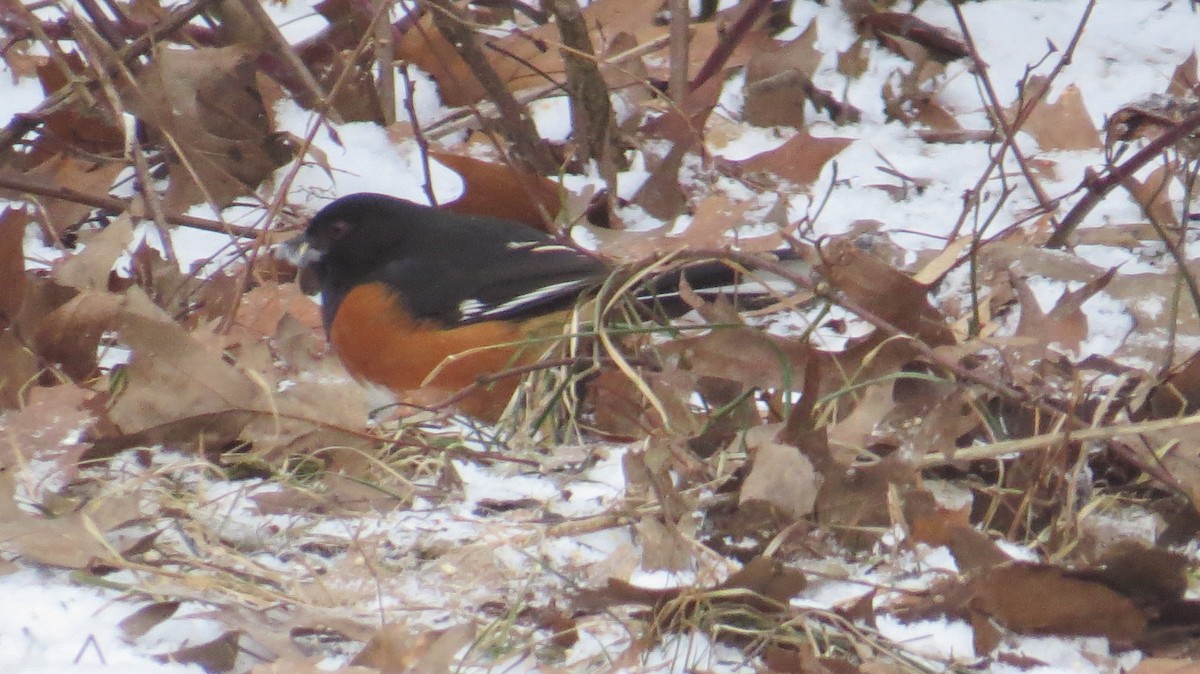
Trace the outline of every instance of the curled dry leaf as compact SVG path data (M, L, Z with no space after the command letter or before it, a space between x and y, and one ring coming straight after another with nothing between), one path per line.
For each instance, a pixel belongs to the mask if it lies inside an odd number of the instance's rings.
M67 375L76 380L83 380L95 375L98 365L98 348L104 333L114 327L122 304L120 296L104 292L89 291L83 292L45 316L33 334L33 345L39 356L49 362L58 364Z
M218 207L228 206L235 198L251 193L258 184L291 157L291 143L271 131L257 84L253 49L242 47L208 48L181 50L158 46L148 64L137 73L135 84L122 93L128 108L153 129L157 141L170 149L168 164L169 182L166 198L167 209L176 213L195 203L211 200Z
M916 61L912 54L896 47L896 41L887 38L900 38L922 46L931 58L943 63L969 56L971 51L960 38L952 34L946 29L929 23L911 14L895 12L869 12L859 22L859 29L868 34L874 34L883 45L912 60Z

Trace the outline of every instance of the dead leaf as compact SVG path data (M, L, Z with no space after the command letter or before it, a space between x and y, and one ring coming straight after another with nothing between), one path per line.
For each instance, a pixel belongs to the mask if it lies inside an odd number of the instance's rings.
M122 636L127 641L133 641L143 636L151 630L174 615L180 606L182 602L178 601L155 601L144 606L120 621L118 625Z
M1170 196L1170 182L1178 176L1177 166L1173 163L1159 165L1144 181L1138 180L1136 176L1130 176L1122 183L1133 198L1152 221L1170 229L1178 227L1178 211Z
M678 526L666 524L654 517L640 519L635 526L641 542L642 554L641 567L647 570L655 571L659 570L677 573L693 568L695 564L694 544L681 534Z
M373 667L384 673L427 674L444 674L451 671L457 653L475 639L476 627L468 623L442 630L434 630L416 633L404 625L392 623L380 629L351 661L351 665Z
M291 148L286 139L273 133L268 124L265 108L257 89L254 49L239 46L180 50L158 45L147 65L136 74L136 83L123 94L129 109L159 134L155 139L172 150L168 163L169 182L164 204L169 212L179 212L196 203L207 200L219 208L229 205L236 198L253 192L260 182L291 158Z
M1130 674L1200 674L1200 663L1189 659L1144 658L1127 673Z
M83 290L106 290L113 267L118 258L126 252L133 237L132 218L125 213L110 221L106 227L93 235L80 235L84 247L81 251L68 257L54 268L54 278L62 285Z
M121 339L133 352L126 373L128 385L116 398L110 410L112 422L125 433L133 433L165 423L202 414L230 410L257 409L261 408L262 392L251 379L226 362L222 354L204 345L178 325L137 288L131 288L125 295L118 319L118 329Z
M2 330L0 334L0 407L11 408L19 405L26 387L37 378L41 366L32 350L10 330Z
M1101 583L1077 578L1069 572L1054 566L1018 563L992 569L970 583L975 596L970 603L972 609L994 620L1009 629L1021 633L1105 636L1117 644L1130 644L1146 631L1147 619L1130 600Z
M1020 129L1031 134L1043 150L1092 150L1102 147L1102 141L1085 106L1080 90L1073 84L1067 86L1057 100L1051 102L1047 100L1038 103L1029 114L1024 124ZM1045 90L1045 78L1035 76L1027 83L1024 92L1040 92ZM1017 103L1008 110L1010 121L1016 113Z
M215 674L232 671L236 663L239 652L240 633L235 631L227 631L211 641L197 645L184 647L168 654L155 657L161 662L173 662L183 664L198 664L206 673Z
M1084 577L1094 577L1130 599L1138 606L1157 606L1183 598L1188 587L1189 559L1181 553L1157 547L1152 547L1140 542L1129 540L1118 542L1108 548L1092 569L1081 572Z
M1016 336L1030 338L1040 345L1057 345L1077 353L1083 341L1088 335L1088 320L1082 309L1083 304L1106 287L1116 274L1117 269L1113 268L1073 291L1065 291L1050 311L1043 312L1036 297L1023 280L1014 276L1012 282L1021 306L1021 316L1016 332Z
M1194 51L1175 69L1167 90L1168 96L1176 98L1190 98L1194 99L1200 96L1200 76L1198 76L1196 51Z
M116 162L99 163L62 155L54 155L26 173L26 177L40 179L50 186L63 186L86 195L107 196L114 181L124 169L123 164ZM41 223L50 241L56 241L66 232L75 227L96 209L77 200L62 200L45 197L40 200L41 207L34 219Z
M94 376L98 367L98 348L103 335L114 327L122 302L119 296L105 292L90 291L81 293L43 318L33 336L33 344L37 353L48 362L57 363L68 376L77 381L82 381Z
M812 462L795 447L775 441L772 437L764 437L769 431L773 436L775 428L759 426L750 429L745 435L746 450L752 454L751 469L742 486L739 496L739 506L751 501L760 501L768 503L780 513L792 520L797 520L812 513L823 478L815 472Z
M471 157L443 152L431 152L429 156L459 174L463 180L465 190L457 199L444 205L445 209L464 214L494 217L520 222L552 234L557 233L554 225L564 200L562 187L547 178L531 173L518 166L485 162Z
M5 414L0 430L0 466L10 468L26 465L33 460L42 463L48 468L53 467L52 482L68 483L77 475L79 458L89 446L83 440L84 434L96 417L87 408L87 403L97 394L69 383L51 387L32 387L28 390L26 404L19 409Z
M692 143L683 143L671 146L666 156L651 162L651 175L639 189L632 200L634 204L640 206L650 215L660 220L671 220L685 211L688 201L679 179L679 172L685 157L692 149Z
M859 20L859 28L876 35L886 47L895 44L884 39L880 36L890 36L907 40L924 47L929 56L943 63L969 56L970 51L960 38L952 34L948 30L929 23L911 14L896 12L871 12ZM910 54L900 51L901 55L916 61Z
M913 540L933 546L948 546L952 537L950 532L957 528L970 528L970 503L959 509L950 509L940 504L931 492L926 489L914 489L905 496L903 503L903 515L908 528L908 534ZM964 568L961 562L960 570Z
M53 517L40 517L27 514L14 501L14 483L11 471L0 471L0 540L29 562L62 568L87 569L97 560L111 560L114 551L106 542L97 539L97 534L103 534L121 525L142 517L139 496L129 493L122 496L110 496L89 504L83 509Z
M820 61L821 55L814 46L818 36L817 24L814 19L801 35L786 44L772 43L754 52L746 66L744 120L756 126L788 126L799 129L803 128L808 95L802 83L811 83L811 77Z
M46 132L38 136L29 158L30 163L39 164L55 155L67 155L80 152L94 156L117 156L125 150L125 133L113 111L106 105L90 105L75 96L65 105L56 105L42 118ZM97 75L76 51L59 52L58 58L40 63L36 69L43 91L50 95L70 84L70 77L78 78L77 82ZM62 64L67 64L69 72L64 72Z
M807 580L802 571L787 566L781 562L767 557L759 556L748 560L741 568L730 575L717 589L739 589L748 590L765 598L784 606L807 586Z
M802 188L812 185L818 178L825 164L853 142L852 139L835 137L817 138L802 130L778 148L755 155L746 159L730 162L734 166L750 175L761 174L773 176L775 180L768 179L769 183L777 184L781 181Z
M942 313L932 306L928 298L929 286L918 283L914 279L859 248L854 241L847 238L833 238L821 248L825 274L831 285L866 309L907 333L912 334L931 346L953 344L955 339Z

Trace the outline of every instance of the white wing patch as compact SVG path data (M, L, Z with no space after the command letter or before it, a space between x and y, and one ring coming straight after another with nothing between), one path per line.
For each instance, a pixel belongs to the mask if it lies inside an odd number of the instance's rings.
M461 320L471 319L479 315L485 310L486 306L484 303L476 299L470 298L459 303L458 310Z
M466 299L459 303L458 309L462 320L472 320L513 313L526 306L534 306L549 298L559 297L574 290L581 290L591 285L592 281L588 279L579 279L547 285L497 304L489 305L480 300L473 298Z
M549 243L541 241L514 241L506 243L506 247L511 250L520 250L531 253L556 252L565 252L581 254L579 249L568 245L555 243Z

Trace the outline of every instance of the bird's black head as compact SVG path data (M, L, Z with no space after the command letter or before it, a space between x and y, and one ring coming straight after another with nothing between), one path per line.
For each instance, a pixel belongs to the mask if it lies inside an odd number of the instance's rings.
M430 209L404 200L380 194L360 193L340 198L324 207L313 217L297 245L302 248L299 263L313 270L323 285L327 282L331 273L352 277L369 274L386 264L405 248L406 236L410 229L406 224L426 216Z
M320 210L311 220L304 233L284 243L277 251L277 255L301 268L298 280L305 293L321 291L326 322L330 321L342 298L354 286L379 272L407 249L412 223L428 217L432 209L382 194L358 193L337 199Z

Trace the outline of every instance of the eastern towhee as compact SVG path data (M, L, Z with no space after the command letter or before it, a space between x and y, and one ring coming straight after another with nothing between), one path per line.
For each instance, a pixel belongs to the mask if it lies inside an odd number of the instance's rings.
M363 193L342 197L323 208L311 220L304 234L286 243L282 255L314 273L321 292L324 325L333 348L353 376L402 392L428 386L452 394L476 385L482 377L535 363L547 350L548 342L535 338L560 335L571 308L597 290L616 268L611 263L523 224L495 218L460 214L378 194ZM695 288L715 288L735 282L737 271L722 262L695 263L648 281L639 300L680 304L677 293L682 275ZM461 398L456 407L470 415L494 422L518 385L519 376L496 379Z

